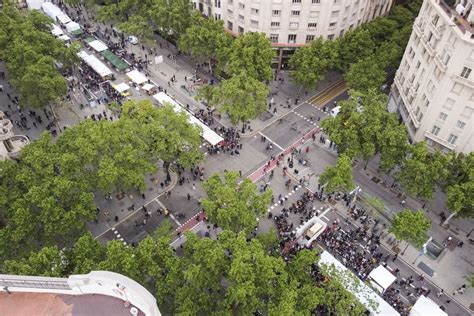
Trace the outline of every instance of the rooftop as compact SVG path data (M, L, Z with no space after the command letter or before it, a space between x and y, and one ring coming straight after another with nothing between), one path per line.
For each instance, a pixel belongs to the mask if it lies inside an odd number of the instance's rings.
M451 6L447 4L445 0L438 0L440 6L443 10L457 26L463 33L469 32L474 34L474 21L469 21L468 19L470 15L471 9L471 5L469 2L469 6L465 8L461 11L462 7L455 6L455 4Z
M0 292L0 310L2 315L13 315L58 316L76 315L99 316L107 315L122 316L128 316L135 315L131 313L132 306L126 307L123 300L109 296L97 294L71 295L47 293L19 292ZM141 311L136 309L139 316L146 315Z

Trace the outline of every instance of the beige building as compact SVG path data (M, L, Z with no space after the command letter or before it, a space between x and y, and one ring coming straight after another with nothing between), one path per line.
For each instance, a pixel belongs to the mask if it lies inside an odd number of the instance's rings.
M321 36L328 39L332 39L341 36L346 32L381 15L385 14L390 10L393 0L192 0L194 7L207 16L212 16L216 19L223 20L227 30L236 36L245 32L264 32L271 41L273 46L279 50L279 55L274 59L275 65L280 66L286 62L290 54L298 47L305 45L314 39Z
M20 135L14 135L12 122L6 117L2 111L0 111L0 160L9 159L7 158L13 159L18 157L22 148L28 144L29 144L29 140L26 136Z
M414 24L413 31L394 81L389 100L389 111L398 112L402 120L406 123L411 139L416 142L425 140L432 149L439 149L445 152L454 151L468 153L474 150L474 72L474 28L470 26L474 21L474 15L469 4L471 0L458 1L451 8L442 0L425 0L418 16Z

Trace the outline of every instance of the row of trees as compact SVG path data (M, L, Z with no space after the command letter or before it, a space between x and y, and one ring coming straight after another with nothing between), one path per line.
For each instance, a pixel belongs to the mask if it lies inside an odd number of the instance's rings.
M58 70L57 65L61 64L64 69L71 67L78 59L76 54L78 50L77 44L66 48L63 42L54 38L50 32L52 20L48 17L36 10L21 13L10 1L5 1L0 11L0 60L5 60L10 82L21 95L20 101L22 105L37 107L43 107L58 100L66 94L68 89L67 82Z
M291 57L289 63L291 71L290 75L295 83L307 89L314 88L324 77L329 70L334 70L342 72L350 89L364 92L374 88L378 90L386 80L387 74L397 68L412 30L412 24L418 13L422 1L415 0L405 7L397 5L388 16L380 17L369 23L363 25L352 31L347 32L344 36L335 40L326 40L320 37L307 46L299 49Z
M199 149L201 142L200 132L198 128L188 123L185 114L176 114L171 107L155 108L150 101L130 102L123 104L123 113L120 119L115 121L95 121L87 120L65 131L55 142L48 133L43 133L38 140L23 149L19 162L7 161L0 162L0 220L2 228L0 232L0 262L7 258L22 256L32 250L51 245L65 246L86 231L85 222L95 219L94 193L110 193L136 189L145 192L145 175L157 171L157 162L162 161L168 164L175 161L187 167L199 162L203 157Z
M132 278L143 285L155 295L161 312L170 315L197 315L226 314L251 315L257 311L271 315L310 314L315 311L325 314L347 314L360 315L365 312L355 296L343 288L338 277L315 280L314 276L320 273L316 264L318 259L315 251L301 250L293 260L287 263L280 257L270 256L259 239L247 239L244 233L238 234L225 230L217 240L206 238L200 238L188 232L182 255L178 256L169 245L170 239L165 237L155 240L150 237L145 238L134 248L129 247L118 241L111 241L105 246L100 245L89 233L80 237L72 247L60 249L56 246L46 247L37 252L32 252L26 259L8 260L4 263L4 272L11 274L63 277L72 274L88 273L92 270L105 270L120 273Z

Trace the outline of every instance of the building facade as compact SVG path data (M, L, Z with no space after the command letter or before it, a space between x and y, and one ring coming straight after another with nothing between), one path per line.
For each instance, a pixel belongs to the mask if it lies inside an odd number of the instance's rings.
M0 112L0 160L9 159L14 159L19 157L22 148L29 144L29 138L23 135L15 135L13 131L13 125L11 121L5 115L1 110Z
M341 36L346 32L381 15L385 14L390 10L393 0L192 0L195 8L205 15L224 21L225 28L235 36L247 32L262 32L266 34L279 53L274 61L274 65L280 67L285 64L290 54L297 48L305 45L316 38L321 36L328 39L333 39Z
M394 80L390 95L388 109L393 112L397 111L407 126L411 140L415 142L424 141L433 149L439 149L445 152L454 151L468 153L474 150L474 72L474 27L474 14L467 5L471 0L458 1L450 7L442 0L425 0L414 24L412 33L399 68Z

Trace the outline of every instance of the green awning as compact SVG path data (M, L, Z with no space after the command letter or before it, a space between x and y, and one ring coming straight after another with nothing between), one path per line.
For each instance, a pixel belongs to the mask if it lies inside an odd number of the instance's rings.
M128 64L116 55L109 50L106 50L101 52L101 55L114 66L117 70L121 71L126 69L130 66Z
M86 42L84 43L89 43L95 40L95 38L91 37L87 37L84 41Z
M81 29L76 29L78 30L71 31L70 33L75 36L78 36L83 34L85 32Z

